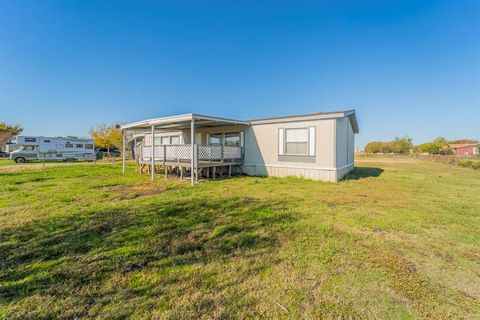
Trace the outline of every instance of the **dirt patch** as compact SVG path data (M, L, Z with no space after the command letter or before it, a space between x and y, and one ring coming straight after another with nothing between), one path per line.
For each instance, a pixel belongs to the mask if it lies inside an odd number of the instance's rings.
M147 183L139 183L127 185L117 185L105 187L104 190L118 194L125 198L133 198L142 196L146 196L160 194L165 192L166 190L163 185L149 182Z

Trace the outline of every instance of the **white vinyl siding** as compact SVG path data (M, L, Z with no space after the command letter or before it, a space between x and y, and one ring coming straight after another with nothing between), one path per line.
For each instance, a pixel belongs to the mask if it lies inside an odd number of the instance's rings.
M280 155L284 155L284 133L285 129L283 128L279 128L278 133L278 154Z

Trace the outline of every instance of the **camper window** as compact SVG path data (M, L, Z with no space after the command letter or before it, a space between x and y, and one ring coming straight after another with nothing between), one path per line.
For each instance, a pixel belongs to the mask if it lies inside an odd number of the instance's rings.
M36 142L36 138L30 138L26 137L25 140L25 142Z
M42 142L46 143L50 143L51 141L46 139Z
M65 148L74 148L74 145L70 143L66 143L65 146Z
M179 145L180 143L180 136L171 136L171 144L174 145Z
M76 144L75 147L78 148L83 148L83 144Z
M85 144L85 149L93 149L93 144Z

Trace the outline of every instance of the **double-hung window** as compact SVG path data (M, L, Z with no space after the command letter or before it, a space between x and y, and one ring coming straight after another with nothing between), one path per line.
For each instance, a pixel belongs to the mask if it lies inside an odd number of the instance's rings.
M285 155L308 155L308 128L297 128L293 129L285 129Z
M278 150L279 155L292 156L315 156L315 127L305 127L301 128L280 128L278 134Z

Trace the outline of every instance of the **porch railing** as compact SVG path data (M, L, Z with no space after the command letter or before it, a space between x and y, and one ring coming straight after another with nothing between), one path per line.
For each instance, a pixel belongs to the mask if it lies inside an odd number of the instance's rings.
M197 161L228 162L234 162L242 161L243 157L242 148L235 146L218 146L198 145L194 145L195 152ZM192 146L187 144L185 145L157 145L154 147L155 157L155 161L190 161L192 157ZM141 157L137 160L146 161L151 161L152 154L152 150L151 146L143 146L137 149L137 157Z

